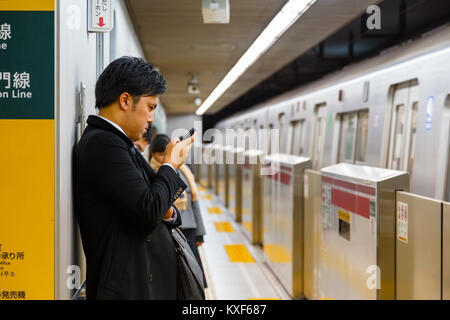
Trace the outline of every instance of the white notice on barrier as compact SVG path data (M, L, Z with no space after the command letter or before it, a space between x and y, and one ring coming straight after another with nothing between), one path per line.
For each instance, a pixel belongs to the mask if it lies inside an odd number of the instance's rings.
M409 204L398 201L397 204L397 239L402 242L406 244L407 244L408 240L408 205Z

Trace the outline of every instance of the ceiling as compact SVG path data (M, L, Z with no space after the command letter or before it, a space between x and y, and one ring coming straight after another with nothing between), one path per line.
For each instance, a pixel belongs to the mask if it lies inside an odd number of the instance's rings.
M178 0L174 1L160 0L127 0L127 5L148 61L160 68L169 85L168 91L160 97L168 115L194 113L197 109L194 100L195 96L188 94L188 83L191 78L190 73L195 73L198 79L201 92L200 97L205 99L220 82L287 1L283 0L230 0L231 11L230 24L203 24L201 0ZM209 114L215 113L227 106L264 80L358 16L370 5L380 1L368 0L318 0L253 66L248 69L208 111Z

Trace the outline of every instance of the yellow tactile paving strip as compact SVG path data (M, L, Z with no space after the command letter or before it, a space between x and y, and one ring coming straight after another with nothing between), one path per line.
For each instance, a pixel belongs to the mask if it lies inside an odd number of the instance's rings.
M212 214L221 214L224 212L218 207L209 207L208 210L209 213Z
M203 198L201 199L208 200L213 200L213 196L211 195L205 195L201 197Z
M206 188L200 187L198 187L198 191L201 192L205 192L206 190Z
M263 247L264 251L270 260L275 263L289 263L293 260L291 256L288 252L286 247L276 244L264 244Z
M233 228L233 227L230 222L214 222L215 227L217 232L235 232Z
M252 222L250 221L243 221L242 224L245 229L251 234L252 234Z
M240 263L254 263L255 261L249 252L246 246L242 244L237 244L233 245L225 245L225 249L231 262Z

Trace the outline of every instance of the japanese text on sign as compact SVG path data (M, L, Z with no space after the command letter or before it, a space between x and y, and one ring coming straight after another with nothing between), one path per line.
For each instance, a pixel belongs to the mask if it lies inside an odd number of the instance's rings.
M112 29L112 5L111 0L91 0L90 5L89 26L88 31L93 32L110 32Z
M409 204L398 201L397 204L397 239L402 242L406 244L407 244L408 240L408 205Z
M32 98L32 92L28 91L23 91L19 89L26 89L31 88L31 78L29 73L25 72L13 72L15 73L8 72L4 72L0 71L0 98L11 98L15 99L20 98L24 98L28 99ZM14 89L9 91L3 91L11 89L12 88Z

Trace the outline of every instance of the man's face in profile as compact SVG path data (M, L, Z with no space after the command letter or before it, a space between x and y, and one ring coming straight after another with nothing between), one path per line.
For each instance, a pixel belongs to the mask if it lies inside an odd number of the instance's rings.
M133 103L132 107L127 112L127 126L128 128L127 133L130 139L134 142L140 140L150 127L154 120L154 111L157 106L157 96L142 96L137 103L131 102Z

